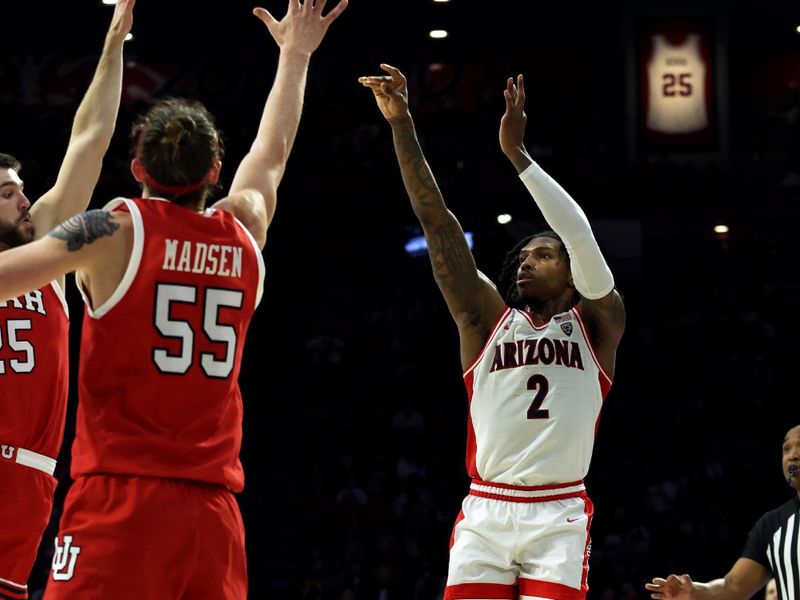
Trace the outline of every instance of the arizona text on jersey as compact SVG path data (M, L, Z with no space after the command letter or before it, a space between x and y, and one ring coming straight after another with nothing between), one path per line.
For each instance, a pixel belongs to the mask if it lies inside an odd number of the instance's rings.
M581 481L588 471L596 429L603 400L612 383L598 363L578 308L554 316L547 324L535 326L528 312L507 308L498 321L483 350L463 375L469 398L469 415L467 447L467 467L469 475L475 479L516 486L536 486Z

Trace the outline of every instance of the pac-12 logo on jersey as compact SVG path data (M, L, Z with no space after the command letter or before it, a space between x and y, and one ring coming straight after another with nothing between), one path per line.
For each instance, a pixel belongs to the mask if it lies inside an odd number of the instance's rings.
M70 580L73 576L77 558L81 550L79 546L72 546L73 535L65 535L63 538L63 546L59 545L58 535L55 539L55 553L52 562L53 579L56 581L65 581Z
M566 322L565 323L561 323L560 326L562 330L566 335L571 336L571 335L573 331L573 327L572 323Z

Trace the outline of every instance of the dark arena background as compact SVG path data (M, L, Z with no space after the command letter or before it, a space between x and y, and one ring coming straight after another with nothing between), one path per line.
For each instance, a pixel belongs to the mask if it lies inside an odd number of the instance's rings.
M602 413L587 488L595 504L589 599L645 599L644 582L655 576L685 572L702 581L722 576L737 558L757 517L791 497L780 470L782 436L800 421L797 369L800 196L800 5L790 0L542 2L535 0L471 2L353 0L312 58L303 116L267 242L265 296L250 330L241 382L246 405L242 454L248 485L239 498L247 533L251 599L434 600L442 597L451 528L469 484L464 465L467 407L460 371L456 330L434 282L426 255L405 248L420 233L400 179L389 128L357 76L378 73L381 61L399 67L409 78L411 106L424 149L450 208L471 235L478 268L496 278L505 251L542 221L535 205L499 148L498 133L506 77L526 75L529 151L584 207L626 302L629 323L619 351L615 382ZM117 128L91 207L138 191L129 172L128 131L133 118L154 98L175 95L201 99L216 116L226 143L223 187L251 143L276 66L277 47L243 0L206 3L177 0L137 0L132 41L127 43L124 94ZM94 69L113 8L94 0L6 5L0 38L0 150L21 158L28 196L36 199L53 184L68 139L72 117ZM69 456L77 397L73 392L58 470L57 507L30 581L34 599L46 582L60 506L69 483ZM655 74L650 66L658 35L669 41L696 39L700 71ZM695 101L692 124L654 119L659 92ZM82 306L71 278L69 282L75 372ZM285 0L264 4L278 18L286 10ZM431 29L446 29L448 38L430 39Z

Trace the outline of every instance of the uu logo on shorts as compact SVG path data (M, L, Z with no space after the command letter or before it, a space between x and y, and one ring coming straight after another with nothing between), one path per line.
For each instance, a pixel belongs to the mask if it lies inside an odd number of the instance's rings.
M15 447L4 444L0 446L0 456L5 459L11 460L14 457Z
M82 548L72 545L73 536L69 535L63 535L63 546L59 545L58 535L55 539L55 553L52 562L53 580L58 581L65 581L70 580L73 576L77 558Z
M571 336L571 335L573 331L573 327L572 323L567 322L565 323L561 323L560 326L563 331L566 335Z

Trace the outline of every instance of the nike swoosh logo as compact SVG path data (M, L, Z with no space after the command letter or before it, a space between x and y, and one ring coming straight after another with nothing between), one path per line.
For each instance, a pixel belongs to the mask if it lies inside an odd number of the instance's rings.
M583 517L578 517L576 518L568 518L566 519L568 523L571 523L581 519Z

